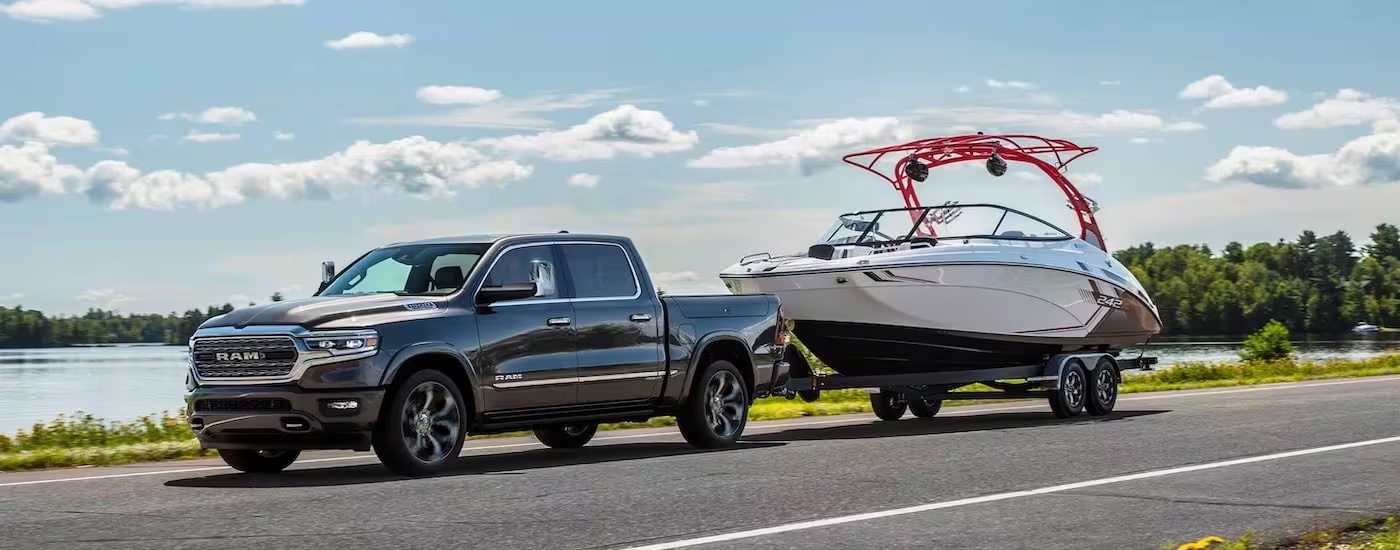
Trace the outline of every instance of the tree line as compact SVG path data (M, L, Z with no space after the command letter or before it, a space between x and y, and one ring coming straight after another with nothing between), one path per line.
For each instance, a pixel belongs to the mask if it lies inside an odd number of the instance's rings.
M42 312L17 306L10 308L0 308L0 348L29 348L125 343L185 345L202 322L213 317L236 309L230 302L221 305L164 314L120 314L102 309L90 309L85 314L76 316L47 316ZM279 294L272 294L271 301L280 301L284 298Z
M1358 247L1344 230L1324 236L1305 230L1294 241L1260 242L1247 247L1235 241L1228 244L1217 254L1206 245L1181 245L1160 248L1149 242L1114 252L1115 257L1134 272L1157 304L1164 321L1163 335L1244 335L1260 330L1273 318L1294 333L1326 333L1346 331L1361 321L1387 326L1400 323L1400 228L1388 223L1376 226L1367 243ZM0 348L42 347L115 343L184 344L204 320L235 309L228 304L165 314L122 314L95 308L80 316L51 316L21 307L0 308ZM274 293L272 302L283 298Z

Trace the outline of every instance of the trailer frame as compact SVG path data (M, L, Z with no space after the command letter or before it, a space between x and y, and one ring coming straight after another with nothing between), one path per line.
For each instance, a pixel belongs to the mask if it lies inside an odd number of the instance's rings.
M875 414L883 420L892 421L902 418L906 410L918 417L925 418L935 416L944 400L993 399L1047 399L1056 417L1069 418L1085 412L1095 417L1111 413L1116 405L1119 387L1124 370L1152 370L1158 358L1141 355L1131 358L1120 358L1118 352L1086 351L1061 353L1049 356L1044 363L1005 367L914 373L851 376L838 374L820 375L813 373L804 355L793 346L788 346L782 360L787 368L780 370L791 373L785 383L775 389L774 394L790 399L799 397L808 402L819 400L822 390L867 389ZM957 392L953 390L978 383L1000 390L988 392ZM1003 382L1020 378L1024 383Z

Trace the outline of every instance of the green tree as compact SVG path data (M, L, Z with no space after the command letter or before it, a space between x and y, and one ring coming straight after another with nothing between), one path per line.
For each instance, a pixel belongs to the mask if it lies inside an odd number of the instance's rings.
M1257 332L1249 336L1245 341L1240 356L1243 360L1274 361L1289 358L1293 352L1289 331L1285 325L1276 320L1270 320Z

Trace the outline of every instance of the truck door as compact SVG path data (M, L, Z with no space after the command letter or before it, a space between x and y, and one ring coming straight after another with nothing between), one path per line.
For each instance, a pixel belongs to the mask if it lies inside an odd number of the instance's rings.
M566 406L575 404L576 390L575 383L577 361L575 351L576 332L573 305L559 294L555 278L558 251L549 243L532 243L507 248L488 269L482 286L492 286L513 283L536 282L540 291L532 298L495 303L479 313L477 324L481 346L478 367L483 374L483 405L491 414L512 410Z
M666 373L664 328L657 295L642 295L638 273L626 250L617 243L559 243L559 249L564 261L576 320L578 369L578 404L615 403L654 397L659 394L662 380Z

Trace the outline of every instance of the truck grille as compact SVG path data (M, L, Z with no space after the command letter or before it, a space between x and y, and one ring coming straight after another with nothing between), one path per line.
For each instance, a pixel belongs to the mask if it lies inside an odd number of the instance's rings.
M277 377L290 374L298 358L298 350L291 336L265 336L254 337L203 338L195 341L191 350L194 366L201 378Z
M290 411L292 407L288 400L280 398L207 398L195 400L195 411L200 412L220 412L253 411L278 412Z

